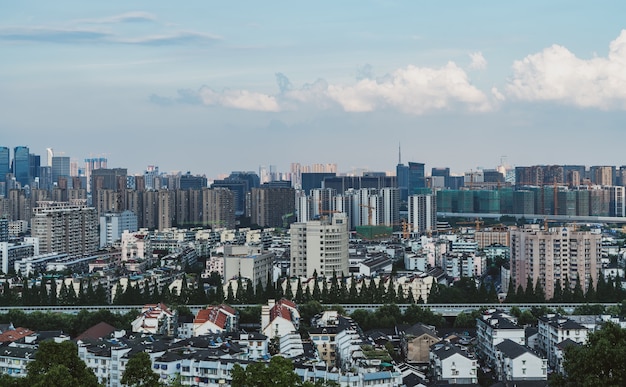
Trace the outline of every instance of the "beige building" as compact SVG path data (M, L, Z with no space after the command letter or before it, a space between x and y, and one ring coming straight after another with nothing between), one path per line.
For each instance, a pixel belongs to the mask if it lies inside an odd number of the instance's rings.
M259 280L260 280L264 287L266 286L268 274L272 272L275 255L271 252L263 251L261 247L233 245L224 246L223 267L223 275L226 282L231 279L239 277L249 278L252 282L252 286L256 286Z
M474 235L476 242L481 249L489 246L494 245L510 246L509 230L505 227L499 227L495 228L488 228L481 230L477 230Z
M291 238L291 260L290 271L291 275L310 278L314 272L321 276L332 277L335 272L338 276L349 274L348 229L348 219L346 214L342 213L333 214L332 219L327 218L301 223L293 223L290 228Z
M40 253L45 254L54 252L59 253L66 253L71 256L90 254L99 248L99 236L98 229L99 219L95 208L86 206L83 202L68 203L50 202L41 202L37 208L33 209L33 216L31 220L31 228L32 236L39 239Z
M559 279L562 287L568 279L573 289L579 277L582 289L586 290L590 282L597 285L597 275L600 268L601 250L601 235L585 231L575 231L571 228L565 227L555 227L548 230L541 230L537 228L523 228L511 232L511 275L516 289L521 284L525 289L528 277L532 278L533 284L540 280L547 299L553 298L556 281Z
M203 208L202 213L203 218L202 219L203 224L212 226L214 228L235 228L235 193L227 188L216 187L216 188L202 190L202 204Z

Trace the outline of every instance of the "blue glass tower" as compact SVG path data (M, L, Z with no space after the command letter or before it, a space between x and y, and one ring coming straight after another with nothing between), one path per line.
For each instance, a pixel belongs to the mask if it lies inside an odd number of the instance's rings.
M23 187L30 184L31 177L30 174L30 157L29 148L25 146L18 146L14 148L14 155L12 167L13 174L17 182Z

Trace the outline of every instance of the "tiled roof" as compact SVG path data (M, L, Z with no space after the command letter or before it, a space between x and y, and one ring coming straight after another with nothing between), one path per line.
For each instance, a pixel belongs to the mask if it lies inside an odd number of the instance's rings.
M11 330L6 331L0 334L0 342L14 342L32 334L36 333L35 332L23 327L18 327L17 329Z
M78 336L75 340L94 339L103 338L108 336L115 331L116 328L109 324L105 322L100 322L85 331Z
M213 306L207 309L203 309L199 311L195 318L193 322L195 324L202 324L208 321L212 323L220 328L224 329L228 320L228 316L222 308L223 304L219 306ZM231 310L233 309L229 307Z
M510 359L514 359L527 352L532 353L529 349L509 339L506 339L495 347L504 354Z

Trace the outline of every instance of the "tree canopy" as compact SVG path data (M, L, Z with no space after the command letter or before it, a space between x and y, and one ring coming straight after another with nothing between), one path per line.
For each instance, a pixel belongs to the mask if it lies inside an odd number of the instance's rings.
M613 323L606 323L602 329L589 334L587 342L580 346L571 346L566 349L564 365L565 376L555 378L554 385L565 386L626 386L626 367L624 367L624 359L626 359L626 330Z
M35 360L26 366L28 374L24 381L23 386L60 387L66 386L73 387L94 387L99 386L97 378L95 375L78 356L76 345L72 342L66 341L59 343L52 341L45 341L40 344L35 356Z
M137 387L149 387L159 385L160 381L159 375L153 372L151 361L149 354L145 352L138 352L129 359L124 372L122 376L121 383L128 386Z

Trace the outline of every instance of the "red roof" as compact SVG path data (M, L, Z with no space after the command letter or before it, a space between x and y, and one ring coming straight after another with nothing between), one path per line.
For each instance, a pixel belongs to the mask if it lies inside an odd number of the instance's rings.
M282 298L278 303L288 306L295 309L296 308L297 308L296 304L292 301L285 298Z
M23 338L31 335L36 333L27 328L19 327L17 329L11 330L6 331L0 334L0 342L4 343L5 342L14 342Z
M115 331L115 327L105 322L100 322L79 335L75 340L94 339L105 338Z
M205 309L199 311L195 318L193 322L195 324L202 324L208 321L212 323L222 329L226 328L226 323L229 317L225 311L227 312L229 311L221 306L213 306L209 308ZM234 311L235 310L229 307L227 308L229 309Z
M274 321L273 320L278 317L281 317L289 321L291 321L291 314L289 309L281 304L282 303L276 303L270 310L270 321Z

